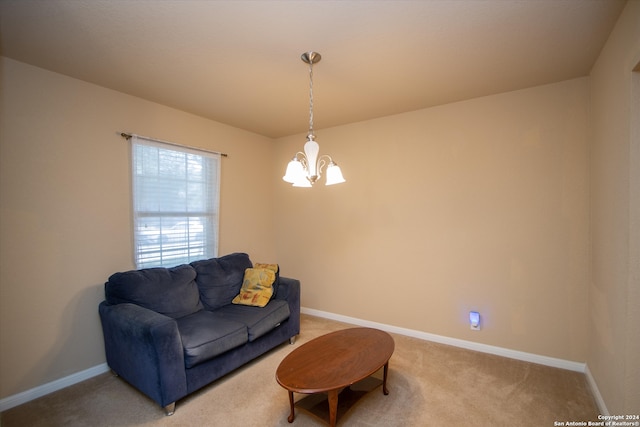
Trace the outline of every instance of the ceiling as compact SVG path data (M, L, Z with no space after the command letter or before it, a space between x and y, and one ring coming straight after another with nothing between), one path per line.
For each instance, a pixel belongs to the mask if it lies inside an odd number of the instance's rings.
M617 0L498 0L330 1L82 0L0 0L0 53L4 56L273 138L306 132L309 120L309 69L299 56L306 51L320 52L323 59L314 66L314 129L319 129L588 75L626 2Z

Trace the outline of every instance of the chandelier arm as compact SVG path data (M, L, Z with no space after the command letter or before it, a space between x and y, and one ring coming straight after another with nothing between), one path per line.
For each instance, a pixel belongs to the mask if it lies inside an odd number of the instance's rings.
M331 163L332 161L331 157L328 155L323 155L318 158L317 163L317 173L318 177L322 177L322 170L326 165Z
M299 151L296 154L295 152L294 158L300 162L305 170L308 170L308 161L307 157L303 152Z
M330 155L324 154L320 156L318 160L325 159L325 158L328 159L329 163L333 162L333 160Z

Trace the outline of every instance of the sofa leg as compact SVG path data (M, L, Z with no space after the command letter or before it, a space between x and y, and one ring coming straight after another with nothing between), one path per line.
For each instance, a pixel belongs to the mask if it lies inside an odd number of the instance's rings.
M177 404L174 402L167 405L164 408L166 416L170 416L174 414L175 410L175 405Z
M112 375L112 376L117 377L119 377L118 373L112 369L110 371Z
M296 336L293 336L289 338L289 342L291 345L295 344L296 338Z

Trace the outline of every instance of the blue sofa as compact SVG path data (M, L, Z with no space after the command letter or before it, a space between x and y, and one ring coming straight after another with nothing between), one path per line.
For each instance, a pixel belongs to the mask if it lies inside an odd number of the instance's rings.
M277 275L273 286L274 294L265 307L231 304L241 288L245 270L253 265L247 254L233 253L222 257L198 261L170 268L153 268L123 272L112 275L105 284L105 300L98 306L102 324L107 362L112 371L163 407L167 415L173 414L176 401L197 390L288 340L293 343L300 330L300 281Z

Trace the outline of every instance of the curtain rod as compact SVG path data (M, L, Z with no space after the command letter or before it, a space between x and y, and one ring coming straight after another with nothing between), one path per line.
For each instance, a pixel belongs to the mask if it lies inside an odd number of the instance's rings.
M120 136L128 140L134 136L151 141L158 142L174 146L186 148L196 150L202 151L214 154L218 154L224 157L228 157L228 154L210 150L188 146L176 143L158 139L153 138L130 133L120 132Z

